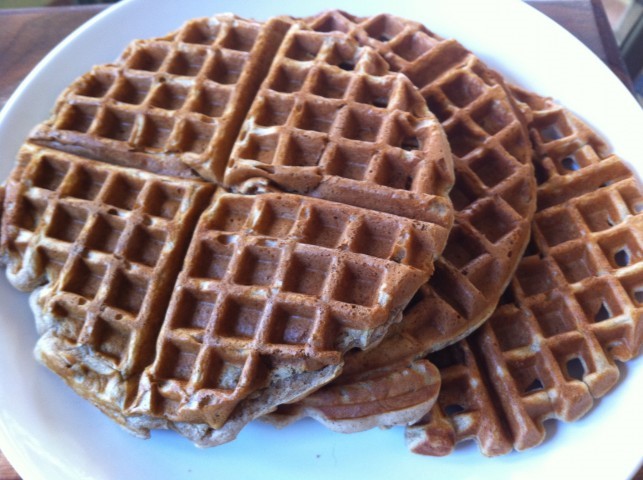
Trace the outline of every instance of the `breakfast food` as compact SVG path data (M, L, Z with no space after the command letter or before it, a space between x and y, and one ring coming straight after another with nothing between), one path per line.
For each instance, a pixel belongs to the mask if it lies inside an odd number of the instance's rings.
M532 242L520 263L503 301L485 325L465 340L429 357L440 369L442 385L437 404L422 421L407 429L407 443L414 452L435 455L446 455L460 441L471 438L476 440L485 455L496 455L537 446L545 437L544 421L551 418L572 421L584 415L597 399L613 388L619 377L616 361L624 362L636 356L643 342L643 330L640 323L643 285L642 256L642 216L643 194L633 174L593 130L565 109L548 99L514 88L514 95L529 107L533 115L530 125L536 156L539 207L534 219Z
M225 185L256 189L275 188L394 215L400 218L401 228L391 224L374 229L346 219L338 221L334 235L340 235L345 227L362 237L363 248L380 248L380 236L399 236L402 244L393 254L395 260L432 274L434 261L439 253L433 245L445 246L444 234L451 228L453 211L450 202L445 198L453 184L453 169L449 147L438 122L428 110L417 90L403 75L388 72L387 64L369 47L361 47L342 34L327 35L312 31L298 23L289 30L249 111L232 152L224 177ZM332 246L346 248L347 237L330 240ZM386 241L381 254L388 255L390 239Z
M179 423L200 424L214 429L205 436L191 439L201 445L207 446L231 440L245 423L273 409L286 398L303 396L339 374L343 352L366 348L380 338L420 285L424 276L420 269L395 262L395 254L402 246L404 236L383 236L371 239L367 255L363 237L358 232L364 228L382 232L400 222L395 216L298 195L270 193L254 196L224 193L217 196L210 207L201 217L176 285L159 339L155 361L143 374L139 396L131 411ZM336 237L328 229L343 225L345 230ZM345 248L335 250L331 241L344 241ZM331 226L322 222L332 218L336 221ZM351 232L349 217L355 229Z
M362 44L370 46L384 57L392 70L402 72L419 89L429 108L441 122L453 153L456 182L450 194L456 213L456 220L446 249L436 266L441 276L425 294L439 297L435 301L447 305L424 315L430 334L425 340L427 351L436 350L463 337L482 323L490 314L513 271L529 236L529 225L535 209L535 181L531 164L532 150L524 116L501 76L489 68L471 52L454 40L441 38L419 23L387 14L361 18L336 10L307 18L306 22L315 30L344 32ZM430 302L421 302L423 309Z
M29 136L33 142L91 158L168 175L192 178L199 176L220 183L240 125L273 57L292 22L276 18L263 23L224 14L187 22L182 28L163 37L133 41L115 63L97 66L71 84L59 97L51 118L36 127Z
M453 222L453 208L446 197L453 184L452 158L443 131L417 91L404 75L389 72L385 61L369 47L361 47L341 33L322 35L290 20L278 18L268 21L270 28L226 14L187 22L180 30L160 39L133 42L115 65L100 65L76 81L59 97L53 116L31 132L30 142L144 170L194 178L193 166L206 178L231 190L246 192L287 191L393 214L403 219L420 221L416 229L412 221L402 220L409 229L397 233L407 238L396 254L397 261L422 269L428 278ZM242 52L248 66L266 55L263 37L276 30L283 31L277 39L270 37L276 55L263 71L252 70L253 75L264 74L263 82L252 89L242 82L230 87L228 77L218 77L229 70L226 63L205 62L204 58L217 58L230 50ZM207 130L197 143L183 128L198 118L204 124L221 126ZM226 103L225 113L202 114L205 107L229 97L237 100ZM192 66L178 71L170 51L181 52L182 64ZM204 104L203 94L212 89L224 89L227 93L212 94ZM199 143L200 160L194 158L195 150L182 148ZM187 88L181 95L171 89L173 82ZM145 126L162 124L156 118L165 117L170 124L160 128ZM226 157L207 167L201 166L219 155ZM178 144L169 138L193 139ZM75 115L88 109L92 114ZM232 122L228 115L241 118Z
M283 406L266 418L272 423L283 426L305 416L314 417L332 429L344 432L355 431L385 425L407 424L419 419L434 402L439 385L435 367L421 358L461 339L481 324L493 311L527 244L536 198L536 188L531 159L532 151L523 116L500 76L486 67L477 57L453 40L444 40L430 32L420 24L389 15L380 15L369 18L357 18L340 11L330 11L305 20L314 30L344 32L381 53L393 69L405 72L414 82L441 122L453 151L456 181L450 195L456 209L454 226L442 256L435 263L436 272L428 283L423 285L405 311L401 322L393 327L379 347L348 355L343 373L333 382L295 404Z
M37 126L21 149L3 201L0 252L12 284L29 292L39 334L35 356L79 393L135 435L147 437L151 429L174 429L201 447L230 442L248 422L260 417L283 424L308 415L341 432L408 424L407 439L413 452L446 455L460 440L475 438L486 456L529 448L542 442L546 418L578 419L619 377L614 360L626 361L638 352L643 336L640 324L640 191L630 171L586 125L552 102L507 84L457 41L441 39L419 23L388 15L360 18L337 10L300 20L282 16L259 22L228 14L193 20L167 36L133 42L115 63L95 67L63 91L49 120ZM534 241L521 261L532 224ZM513 274L512 286L497 304Z
M26 143L20 151L18 161L7 184L5 208L2 221L2 253L10 282L22 291L32 291L31 302L40 336L36 348L39 359L64 379L81 395L89 398L102 409L117 419L136 393L141 372L154 357L154 345L167 303L196 221L211 196L213 186L205 182L166 177L96 162L70 154Z
M115 64L98 66L71 85L60 97L51 118L36 128L21 151L21 159L10 180L3 223L2 250L11 281L22 290L34 291L31 304L39 324L38 358L82 395L135 434L146 436L151 428L173 428L200 445L211 446L232 440L246 423L284 403L295 401L340 374L346 351L370 348L379 342L418 289L433 274L433 263L445 246L454 213L447 195L453 183L452 159L444 132L411 82L400 73L390 73L386 63L371 47L362 47L343 34L322 35L293 20L276 18L263 24L225 15L188 22L181 30L160 39L134 42ZM226 105L222 110L203 112L218 100Z

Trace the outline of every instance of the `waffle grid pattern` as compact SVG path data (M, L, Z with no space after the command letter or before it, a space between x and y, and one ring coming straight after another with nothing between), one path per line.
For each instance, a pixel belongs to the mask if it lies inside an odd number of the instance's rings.
M109 149L109 155L126 166L138 167L143 163L153 171L194 177L193 167L202 176L211 180L221 180L235 136L261 78L289 23L278 19L263 24L227 15L189 21L178 31L166 37L133 42L116 64L97 67L73 84L59 101L52 125L44 124L33 134L40 143L50 138L74 146L88 144L97 149Z
M44 199L29 192L12 216L4 215L5 252L13 250L14 283L29 291L48 281L31 303L44 333L37 348L39 359L109 415L141 436L150 428L174 428L198 443L211 444L231 440L244 424L280 403L302 396L338 374L346 351L371 347L401 315L402 309L433 271L433 263L444 247L454 212L447 195L453 183L452 161L444 134L413 85L401 74L389 74L387 64L373 49L360 47L348 37L320 35L287 18L274 18L264 24L226 15L192 21L166 37L133 42L116 63L97 67L70 86L59 99L53 117L33 131L26 149L50 149L52 159L29 179L55 191ZM159 173L196 183L199 175L229 190L243 191L245 195L223 194L195 232L190 221L182 225L155 220L175 209L188 216L186 200L167 199ZM262 192L260 201L238 178L224 177L234 144L244 152L289 157L275 170L276 186L305 195L297 197ZM91 202L89 206L67 199L74 187ZM238 134L246 117L259 126L241 138ZM61 165L82 159L87 163L74 168L73 181ZM282 149L273 153L257 143L271 137ZM323 146L322 164L315 164L308 149ZM169 250L185 248L189 257L172 259ZM44 222L50 226L35 235L26 232ZM306 182L302 188L288 188L291 182ZM113 163L94 168L94 161ZM141 169L140 176L124 167ZM260 164L260 157L245 159Z
M222 194L202 217L178 283L180 287L172 300L162 333L156 361L146 373L143 382L154 391L141 397L141 404L149 400L152 413L161 410L173 421L204 422L217 429L235 406L255 389L279 377L338 363L343 352L353 347L364 348L372 341L410 298L423 280L423 275L414 269L392 262L384 252L393 250L394 236L372 238L369 247L381 252L381 259L360 253L362 243L354 234L360 223L373 221L373 216L356 208L294 195L266 194L257 197ZM206 406L216 402L211 416ZM348 246L334 253L339 243ZM334 221L334 225L319 220Z
M444 252L435 264L436 272L430 289L420 294L421 300L414 302L415 310L407 310L406 315L419 315L425 318L444 318L440 325L427 322L425 341L433 343L424 347L427 351L437 349L462 337L482 322L491 312L528 239L529 226L535 206L535 189L531 159L531 147L523 120L501 80L470 52L453 40L443 40L418 23L388 15L360 18L338 11L331 11L306 20L313 29L320 32L341 31L374 48L388 61L392 70L404 73L419 88L431 111L435 113L444 128L454 155L456 182L450 194L456 213L455 222Z
M163 308L153 305L162 304L179 266L175 258L184 247L196 214L213 187L199 182L165 178L142 172L115 168L51 150L26 145L21 151L21 164L8 185L9 209L5 216L3 246L9 257L9 277L16 287L29 291L48 280L37 296L44 311L58 320L52 325L40 325L71 344L88 347L107 368L120 370L126 376L141 370L150 359L149 344L161 324Z
M312 415L330 427L343 431L347 428L368 428L373 422L367 416L391 419L392 397L375 412L363 402L353 406L352 414L363 420L362 425L354 418L349 419L350 427L341 424L347 419L336 417L336 405L344 403L345 399L334 398L331 392L339 394L353 382L363 387L365 377L373 377L372 392L382 376L414 378L406 383L406 401L427 407L431 405L431 397L422 398L413 394L432 379L415 377L412 361L462 338L479 325L490 315L516 266L529 237L530 224L535 207L535 183L531 161L531 148L524 122L502 82L473 55L456 42L439 39L418 24L388 15L359 19L338 11L333 11L305 20L313 29L320 32L341 31L376 49L389 62L392 69L407 72L442 123L454 152L456 183L450 195L456 210L455 223L443 254L435 261L435 271L430 281L420 289L405 311L402 322L392 327L382 344L374 349L349 355L343 373L337 380L294 405L283 407L270 420L281 425L289 423L304 415ZM401 415L395 421L408 423L408 416ZM411 406L398 404L394 407L400 411ZM375 392L373 397L381 400L383 392ZM402 398L399 388L392 395Z
M631 172L586 125L549 100L515 89L515 95L533 110L532 133L538 160L539 186L539 211L535 214L532 242L520 264L502 305L479 331L451 349L475 352L462 361L440 364L436 356L431 357L441 369L443 384L437 405L423 421L407 430L407 439L413 451L440 456L451 451L456 443L467 438L475 438L486 455L503 454L513 449L522 450L538 445L545 437L544 420L551 418L572 421L587 413L595 399L608 392L618 380L619 372L614 360L626 361L637 354L643 341L643 328L640 324L643 286L641 216L643 197ZM461 372L459 382L449 382L455 371ZM489 398L497 409L492 413Z
M417 195L436 194L446 196L453 179L444 159L445 147L438 124L429 120L430 116L417 92L404 76L388 74L386 63L370 48L359 48L342 35L323 34L299 29L295 26L286 37L279 52L280 60L274 63L242 129L239 142L232 155L231 167L226 176L227 184L237 184L247 177L267 175L286 190L304 191L329 177L348 182L353 189L360 188L368 195L370 190L402 190Z
M306 18L305 21L315 30L321 32L342 32L356 39L362 44L370 45L382 55L394 70L398 71L411 64L433 47L440 39L421 24L387 14L378 15L371 17L360 18L339 10L331 10L315 16Z
M271 180L280 188L335 202L397 215L401 222L412 227L403 232L407 239L405 247L398 249L397 261L414 266L426 272L432 272L434 262L446 239L446 230L452 223L452 209L446 197L453 180L449 152L438 124L424 106L421 97L404 76L388 74L388 67L377 53L368 48L359 48L356 43L342 35L318 34L297 23L287 34L243 125L225 176L225 184L240 185L247 179L254 183L259 176Z

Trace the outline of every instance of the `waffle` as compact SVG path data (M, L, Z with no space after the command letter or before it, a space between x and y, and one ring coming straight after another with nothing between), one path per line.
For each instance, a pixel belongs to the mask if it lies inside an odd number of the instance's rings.
M300 398L338 374L343 353L352 348L367 348L380 338L425 279L423 272L413 266L397 263L394 258L404 236L371 237L365 254L363 238L353 236L361 224L382 231L397 221L396 217L318 199L289 194L271 193L254 196L222 193L202 216L177 284L159 340L156 359L143 375L139 397L132 412L167 419L176 424L203 424L214 430L207 438L193 440L208 446L230 440L245 423L271 410L285 398ZM337 239L321 218L352 219ZM336 251L336 240L346 246Z
M388 66L376 52L368 47L362 47L341 33L323 33L311 31L298 24L288 32L246 118L225 174L225 185L239 185L251 178L265 178L280 189L372 209L380 209L398 215L451 226L451 210L446 197L453 184L453 171L448 145L438 121L427 109L419 93L403 75L388 72Z
M228 15L191 21L167 37L133 42L116 63L98 66L71 85L58 100L52 117L33 131L15 171L3 221L3 249L12 283L32 294L32 304L42 336L37 345L36 356L77 391L135 434L147 437L151 428L173 428L204 447L232 440L246 423L284 403L296 401L340 374L346 351L373 347L400 318L403 308L433 273L433 264L444 248L454 216L448 193L454 181L451 155L445 134L416 88L402 74L389 72L386 61L371 47L362 47L342 33L320 34L288 18L274 18L263 24ZM417 364L417 377L434 367L426 362ZM169 216L164 224L149 219L154 215ZM210 206L205 199L218 187ZM78 205L76 195L90 203Z
M253 185L261 178L277 189L395 215L412 229L397 233L407 239L405 247L397 250L397 259L430 273L446 239L435 239L452 226L453 211L447 196L453 184L453 169L450 151L440 125L427 108L418 92L402 74L390 74L384 60L370 48L361 48L344 34L319 34L297 23L289 30L251 107L232 152L224 180L224 184L242 189L246 181ZM385 232L363 231L361 236L380 235Z
M32 141L80 155L159 173L184 177L196 177L195 171L204 178L219 182L222 178L234 140L249 106L291 22L277 18L261 23L225 14L190 21L177 31L161 38L133 41L115 64L99 65L75 82L61 95L51 118L32 132Z
M213 445L233 439L244 424L280 403L298 398L340 373L342 353L352 348L366 348L380 338L425 279L426 272L397 260L410 233L399 236L400 220L395 216L298 195L270 193L258 196L219 193L192 233L196 218L212 190L210 185L102 164L27 143L9 183L3 227L2 246L10 280L18 288L33 292L31 301L41 335L36 350L39 359L103 411L138 435L147 436L149 428L175 428L201 444ZM207 440L196 438L188 423L214 429ZM365 232L381 232L376 236L365 238ZM190 235L191 246L183 259Z
M399 261L416 265L430 275L453 221L453 209L447 197L453 183L453 169L450 151L441 127L411 83L401 74L388 72L387 63L369 47L359 48L354 41L342 34L318 34L287 18L274 18L263 24L228 15L190 21L182 29L159 39L134 41L114 65L100 65L74 83L59 99L53 117L32 132L31 141L105 161L173 175L192 177L195 171L230 190L247 193L266 190L291 191L344 204L377 210L399 216L405 225L419 220L420 224L399 234L409 235L406 245L398 251Z
M530 128L536 152L535 164L538 181L538 210L534 218L532 241L499 307L482 328L455 346L429 357L440 369L442 388L436 405L422 421L407 429L407 442L414 452L432 455L446 455L462 440L474 438L485 455L500 455L513 449L524 450L542 443L546 435L543 423L546 419L575 420L584 415L597 399L613 388L620 375L615 361L625 362L637 354L643 341L643 328L640 323L643 285L643 225L641 188L628 168L588 126L552 101L515 88L513 92L533 113Z
M390 64L391 68L407 73L440 119L454 153L456 183L450 195L456 210L454 226L442 256L436 261L434 276L420 290L404 313L403 321L395 327L378 348L348 356L343 374L331 384L295 405L283 406L267 420L280 425L290 423L303 416L313 416L334 430L345 432L365 429L380 425L406 424L418 419L435 401L439 384L435 370L425 364L413 365L414 360L460 339L477 327L492 313L526 246L536 198L530 145L523 118L501 78L455 41L441 39L419 24L388 15L359 19L338 11L331 11L306 20L317 31L341 31L376 49ZM354 389L371 394L354 397L345 392Z
M27 143L21 148L17 165L8 181L2 228L2 253L10 283L24 291L32 291L31 301L40 335L36 350L41 361L67 381L79 394L89 399L117 419L136 394L140 374L153 358L155 340L194 225L212 193L213 186L202 182L160 176L99 163Z
M342 31L362 44L370 46L385 58L391 69L407 76L419 90L429 108L441 122L453 154L456 182L449 194L456 211L455 220L445 251L436 264L436 281L420 295L427 300L417 299L418 314L431 330L426 350L435 350L464 336L489 316L512 273L529 236L529 225L535 209L535 184L531 162L532 150L524 118L500 75L486 67L477 57L454 40L443 39L416 22L385 14L363 18L355 17L340 11L330 11L305 20L311 28L319 32Z

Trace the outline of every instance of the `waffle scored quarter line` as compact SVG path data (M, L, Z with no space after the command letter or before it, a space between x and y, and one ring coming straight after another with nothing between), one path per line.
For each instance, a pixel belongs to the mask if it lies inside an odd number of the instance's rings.
M615 361L625 362L637 355L643 341L643 328L640 323L643 285L642 195L640 187L629 169L587 125L551 100L514 88L512 93L533 112L530 127L536 153L535 162L538 180L538 208L533 225L532 243L521 261L503 302L481 329L459 343L428 357L440 369L442 385L437 403L422 421L406 430L408 446L415 452L432 455L445 455L452 451L456 443L468 439L475 439L486 456L531 448L541 443L546 435L543 422L548 419L574 421L589 411L595 400L613 389L620 375Z
M96 67L63 92L50 119L36 128L23 148L9 184L2 223L2 252L12 283L23 290L34 291L31 302L42 336L36 347L37 357L79 393L135 434L146 437L153 428L173 428L200 445L209 446L232 440L245 424L282 404L295 401L339 375L347 350L369 348L380 341L418 289L433 274L433 263L445 246L454 216L448 193L453 183L453 164L445 134L415 87L400 73L389 73L386 62L371 47L361 47L341 32L324 38L293 20L277 18L262 24L225 15L188 22L181 30L160 39L134 42L116 63ZM325 115L331 108L338 111L329 131L303 121ZM297 104L283 124L261 124L288 107L288 102ZM286 74L309 71L308 81L295 82ZM339 95L330 87L344 81L347 89ZM251 147L269 136L274 143ZM319 56L309 59L309 48Z
M382 344L373 349L349 355L342 375L333 382L294 405L284 405L266 420L284 426L304 416L312 416L334 430L345 432L362 430L376 426L413 423L433 404L439 385L434 366L425 360L414 361L459 340L482 323L493 311L520 258L527 243L536 200L536 187L531 160L532 151L526 128L526 121L500 76L486 67L477 57L453 40L444 40L428 31L420 24L389 15L360 19L336 10L306 19L312 29L322 32L346 32L361 43L372 46L386 59L392 69L408 72L427 102L438 115L454 153L456 183L450 195L456 210L454 226L443 254L435 263L436 272L430 281L421 288L405 311L402 321L391 329Z

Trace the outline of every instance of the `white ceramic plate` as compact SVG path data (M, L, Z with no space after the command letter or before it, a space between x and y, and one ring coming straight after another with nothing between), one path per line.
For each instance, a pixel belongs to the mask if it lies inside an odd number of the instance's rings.
M458 447L454 454L443 459L411 455L404 446L402 428L349 435L331 433L313 421L303 421L281 431L257 422L247 427L235 442L209 450L199 450L173 432L155 432L149 442L133 438L72 392L58 378L33 360L32 349L37 338L26 296L11 288L2 276L0 284L0 447L25 479L89 479L266 478L436 478L599 478L622 479L632 474L643 457L643 357L623 367L621 383L583 419L572 424L552 423L547 441L538 448L493 459L484 458L472 442ZM113 60L131 39L160 35L178 27L185 19L228 11L260 19L276 14L306 15L334 6L356 13L373 14L386 11L421 21L441 35L456 37L494 67L523 86L557 98L601 131L615 148L639 173L643 173L643 113L630 94L599 60L562 28L517 0L475 2L426 0L415 1L283 0L276 2L217 0L129 0L112 7L76 31L58 47L31 73L0 114L0 179L8 174L20 144L32 126L46 117L59 91L94 64Z

